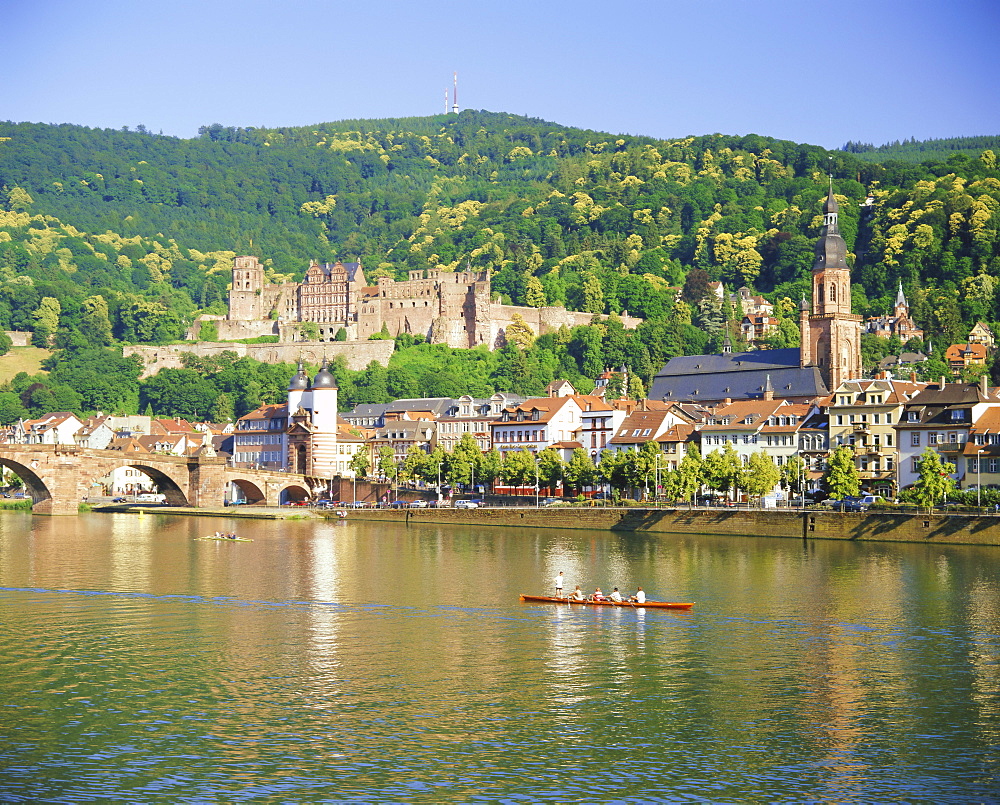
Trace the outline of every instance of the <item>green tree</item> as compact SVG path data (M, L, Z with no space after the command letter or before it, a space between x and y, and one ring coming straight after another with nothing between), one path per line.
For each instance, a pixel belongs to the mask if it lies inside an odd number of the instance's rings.
M525 286L525 305L530 307L539 308L546 305L546 298L544 286L539 278L535 276L529 276L526 281Z
M770 456L760 450L750 455L746 466L741 474L739 485L751 498L760 498L771 492L781 479L781 472Z
M807 476L807 468L805 463L800 456L796 455L788 458L781 468L781 480L782 486L798 494L802 493L805 480Z
M235 417L235 411L233 399L231 395L226 393L221 393L218 396L211 410L210 417L211 421L220 424L234 421Z
M525 448L517 451L510 451L504 454L500 476L506 485L520 487L534 485L536 466L533 454Z
M913 487L913 491L919 505L930 509L935 503L944 501L954 488L955 482L952 476L956 472L955 464L943 462L940 455L928 446L917 460L916 467L918 478Z
M364 448L354 453L349 463L349 468L354 474L356 478L367 478L371 465L368 449Z
M210 380L191 369L166 368L141 383L140 390L140 404L150 404L160 416L200 419L208 417L216 402L218 391Z
M858 495L860 488L860 480L858 470L856 466L853 450L847 446L841 446L830 451L827 461L827 467L824 477L824 483L832 499L841 500L845 497Z
M678 479L677 488L677 494L680 499L692 501L702 483L702 461L697 444L691 443L686 446L685 454L680 463L677 470Z
M22 403L20 397L12 391L0 392L0 424L5 425L10 425L28 416L28 412Z
M393 481L397 479L397 473L407 477L403 469L397 467L395 456L395 452L392 446L388 444L383 444L378 451L378 461L377 465L380 476L388 480ZM409 453L404 461L404 468L409 459Z
M603 313L605 308L604 292L600 281L595 274L591 272L587 272L584 277L583 286L583 311L590 313Z
M537 455L537 459L539 483L553 493L559 481L562 480L565 464L555 449L547 448Z
M483 483L492 486L501 475L503 460L502 454L495 447L483 455L479 471L481 479Z
M482 480L480 466L482 462L482 454L472 434L464 432L452 452L449 463L448 482L454 485L471 486L477 477Z
M727 441L722 450L715 450L707 454L702 463L702 476L706 484L711 488L728 496L729 492L736 487L743 471L743 465L731 443Z
M575 448L572 453L569 461L563 471L564 482L569 489L580 491L587 486L593 486L597 479L597 472L593 462L586 450L582 448Z

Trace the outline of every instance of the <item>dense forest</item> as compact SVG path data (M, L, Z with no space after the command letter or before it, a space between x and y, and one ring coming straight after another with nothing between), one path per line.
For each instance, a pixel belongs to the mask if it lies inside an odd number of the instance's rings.
M109 398L84 382L101 360L122 361L118 344L174 342L199 312L223 312L233 255L256 254L273 280L301 277L310 260L361 259L371 280L421 268L490 270L495 291L517 305L557 304L592 313L631 313L647 320L634 334L612 323L520 339L498 353L460 353L403 338L390 365L351 374L339 366L343 405L395 396L510 390L533 394L558 375L586 388L603 367L625 363L644 384L671 355L717 350L727 329L736 340L740 310L705 294L709 281L720 280L731 290L746 285L774 301L781 323L770 346L797 346L796 302L810 293L809 274L830 174L841 208L841 227L854 261L854 311L867 316L889 312L900 282L929 341L910 348L934 349L927 374L941 371L940 353L979 320L994 324L1000 316L1000 176L992 137L931 142L920 162L902 162L901 150L920 150L913 141L883 150L850 143L838 152L759 136L714 135L666 141L581 130L508 114L468 111L457 115L332 123L300 128L254 129L207 126L193 139L65 125L0 123L0 329L30 330L36 342L59 347L44 376L19 378L0 392L0 421L9 421L13 410L38 411L44 404L71 410L144 410L205 416L203 404L171 401L127 367ZM288 373L241 361L237 370L256 375L248 393L231 384L231 365L187 369L238 415L281 391ZM866 338L866 366L904 345Z
M840 149L854 154L867 161L880 162L896 161L907 162L931 162L944 161L957 154L978 158L984 150L1000 151L1000 136L977 136L933 139L921 141L911 138L875 146L871 143L849 142Z

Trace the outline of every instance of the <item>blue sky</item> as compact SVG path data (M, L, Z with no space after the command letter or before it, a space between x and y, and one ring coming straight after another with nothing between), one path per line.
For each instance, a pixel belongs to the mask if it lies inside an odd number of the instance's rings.
M999 134L1000 3L990 0L847 1L831 4L785 0L703 0L615 3L510 0L500 3L343 2L336 0L7 0L0 2L3 60L0 119L117 128L145 124L151 131L193 137L200 125L295 126L345 119L416 116L441 113L453 71L458 71L461 107L524 114L566 125L666 138L713 133L755 133L835 148L852 139L878 144L896 139Z

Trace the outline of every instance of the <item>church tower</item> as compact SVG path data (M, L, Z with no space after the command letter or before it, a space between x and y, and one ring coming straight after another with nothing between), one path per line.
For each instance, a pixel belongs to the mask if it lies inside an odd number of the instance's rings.
M808 319L808 339L804 339L800 354L800 366L817 365L829 390L837 388L843 380L861 378L860 338L862 317L851 313L851 293L850 270L846 262L847 246L840 233L838 220L839 208L831 187L823 208L824 222L815 251L816 255L812 279L812 312Z

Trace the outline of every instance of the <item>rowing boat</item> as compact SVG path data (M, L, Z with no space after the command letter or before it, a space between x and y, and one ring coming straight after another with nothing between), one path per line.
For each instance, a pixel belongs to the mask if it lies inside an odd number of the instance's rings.
M566 597L534 596L521 594L519 598L523 602L570 604L593 606L605 606L633 608L685 609L691 609L694 604L690 603L651 601L647 600L643 603L632 602L625 600L618 602L607 600L599 601L577 600Z
M254 539L246 538L238 538L240 537L233 538L218 536L220 537L212 536L207 536L200 538L195 539L202 540L221 541L232 542L250 542Z

